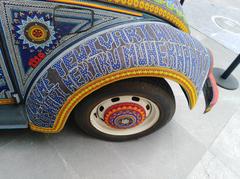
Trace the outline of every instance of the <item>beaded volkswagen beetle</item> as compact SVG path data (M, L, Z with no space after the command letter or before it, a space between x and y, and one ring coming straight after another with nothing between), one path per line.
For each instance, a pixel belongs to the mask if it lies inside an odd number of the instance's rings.
M101 139L119 141L133 139L149 134L166 124L172 117L175 111L175 100L174 95L166 79L172 80L179 83L185 94L191 109L195 106L199 93L203 90L206 103L206 113L210 110L217 101L218 93L212 71L213 62L211 54L201 43L189 35L189 28L185 20L180 3L176 0L100 0L96 1L74 0L51 0L47 1L33 0L0 0L1 15L0 83L0 129L26 128L29 126L33 131L48 133L56 133L62 130L70 115L75 119L78 126L88 134Z

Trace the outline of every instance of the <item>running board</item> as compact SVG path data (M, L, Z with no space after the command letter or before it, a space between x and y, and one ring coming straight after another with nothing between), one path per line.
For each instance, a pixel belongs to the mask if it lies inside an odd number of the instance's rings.
M24 107L25 106L17 104L19 105L0 105L0 129L15 129L28 128L28 122L24 109Z

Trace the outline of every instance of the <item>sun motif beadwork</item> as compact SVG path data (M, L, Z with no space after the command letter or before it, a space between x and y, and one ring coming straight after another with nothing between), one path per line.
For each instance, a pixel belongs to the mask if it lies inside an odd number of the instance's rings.
M144 122L144 121L146 117L146 113L143 107L135 103L119 103L108 108L105 113L104 116L104 122L109 126L113 128L120 129L127 129L135 127Z
M22 40L23 45L27 45L30 47L28 48L39 49L37 48L43 49L46 47L50 47L56 39L55 35L54 26L51 24L50 19L46 20L44 15L43 14L31 15L23 13L25 18L20 19L21 23L15 25L18 30L16 30L17 36L18 36L18 40Z
M41 23L35 22L36 23L32 22L34 23L29 23L25 28L24 35L25 33L26 38L30 41L34 43L40 44L45 42L49 39L50 35L49 31L48 30L47 26Z

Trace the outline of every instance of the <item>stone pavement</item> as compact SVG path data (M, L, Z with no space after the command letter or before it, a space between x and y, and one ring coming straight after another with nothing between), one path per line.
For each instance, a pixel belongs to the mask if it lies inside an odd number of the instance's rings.
M203 96L201 95L197 106L191 113L188 108L187 103L178 85L171 82L173 88L176 95L177 109L176 113L172 121L160 130L149 136L134 141L117 143L101 141L96 139L91 138L78 131L73 123L69 123L62 133L51 135L46 135L34 133L28 130L21 131L0 131L0 179L41 179L45 178L54 179L75 179L79 178L94 179L120 179L124 178L135 179L206 179L231 179L240 178L240 89L233 91L227 91L220 88L220 99L213 111L203 116L204 104ZM240 21L240 16L232 16L233 10L239 13L240 3L233 0L226 0L219 2L219 0L188 0L184 8L192 28L192 34L206 46L212 50L215 58L215 66L223 68L226 68L237 55L237 50L240 46L236 47L234 46L240 42L239 34L230 32L219 28L212 20L212 16L223 16ZM240 67L233 74L240 80ZM228 17L228 13L231 13L231 17ZM220 37L224 34L224 40ZM218 11L220 5L222 10Z

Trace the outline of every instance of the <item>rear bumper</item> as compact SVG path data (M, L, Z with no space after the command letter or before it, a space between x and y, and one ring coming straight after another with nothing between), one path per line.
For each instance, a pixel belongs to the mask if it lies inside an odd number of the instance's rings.
M208 76L203 88L203 91L205 99L206 106L204 114L205 113L210 112L213 107L214 107L218 100L219 94L218 88L216 82L216 81L213 74L213 55L212 57L212 65L209 72Z

